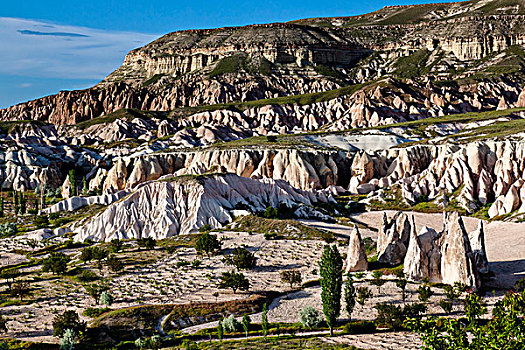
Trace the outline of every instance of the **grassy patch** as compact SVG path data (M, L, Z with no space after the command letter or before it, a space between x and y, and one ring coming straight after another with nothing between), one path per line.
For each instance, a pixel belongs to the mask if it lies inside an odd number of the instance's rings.
M166 119L168 114L167 112L147 111L142 111L135 109L121 109L103 116L98 117L78 123L74 126L82 130L86 129L94 125L104 124L113 122L118 119L122 119L127 121L131 121L135 118L148 119L153 118Z
M147 305L137 306L110 311L95 319L90 326L93 333L102 332L109 334L112 338L121 340L134 339L143 333L150 334L155 333L160 319L164 316L168 317L164 325L164 331L176 330L179 326L210 322L220 319L230 314L239 315L257 312L261 309L263 304L272 300L278 295L272 291L265 294L255 294L245 299L215 303L211 302L202 303L182 304Z
M242 54L234 54L234 55L221 59L216 65L215 67L209 74L210 77L214 77L225 74L231 73L235 73L242 69L245 65L246 60L248 55Z
M319 230L303 224L294 220L287 220L269 219L250 215L241 217L234 222L235 226L232 231L246 232L263 233L271 239L323 239L327 236L327 231Z
M0 121L0 134L7 134L17 130L21 130L26 126L31 125L40 126L38 127L44 126L49 124L39 121L31 120L22 120L18 121Z
M146 87L157 82L158 81L163 77L166 76L163 74L155 74L150 78L144 81L142 85L144 87Z

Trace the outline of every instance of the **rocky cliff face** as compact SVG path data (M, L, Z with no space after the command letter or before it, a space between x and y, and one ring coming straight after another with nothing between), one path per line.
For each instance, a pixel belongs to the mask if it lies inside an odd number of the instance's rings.
M474 70L468 74L474 74L486 64L500 62L502 58L492 56L512 47L525 45L525 29L522 4L518 1L514 7L494 1L490 6L472 1L467 3L435 6L388 8L366 16L357 17L314 19L287 23L177 32L168 34L151 43L128 54L122 66L93 88L80 91L64 92L8 108L0 111L0 120L40 120L58 124L70 124L107 114L122 108L136 108L142 110L168 111L180 107L254 100L330 90L352 82L365 82L387 75L403 75L399 59L413 54L419 50L427 50L429 56L418 65L429 69L420 69L419 76L440 74L450 78L470 65ZM478 62L487 57L488 62ZM366 60L373 53L374 59Z
M322 219L327 217L312 208L313 203L329 201L323 194L297 190L284 181L264 180L253 180L229 174L211 176L200 178L185 177L154 182L145 184L120 201L111 205L104 211L75 228L77 240L93 239L99 241L107 241L117 238L122 239L151 237L160 239L179 234L190 233L205 225L217 228L232 221L234 215L249 212L255 213L263 211L266 207L284 205L293 209L298 217L317 217Z

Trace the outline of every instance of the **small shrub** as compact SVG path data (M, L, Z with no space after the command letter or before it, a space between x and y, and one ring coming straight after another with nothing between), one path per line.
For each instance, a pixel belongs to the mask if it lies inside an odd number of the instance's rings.
M373 333L377 330L375 323L371 321L352 321L354 322L349 322L344 325L343 329L343 333L346 334L366 334Z
M314 328L319 326L323 321L323 317L321 313L316 309L310 306L305 306L299 313L299 322L306 328Z
M290 285L290 289L291 287L292 289L294 284L300 284L302 281L301 272L298 270L286 270L280 272L281 281L282 283L286 283Z
M106 307L104 308L97 308L89 307L85 309L82 314L87 317L95 318L98 317L104 313L110 311L111 309Z
M230 333L237 332L242 330L242 326L240 322L232 315L229 316L222 321L222 325L226 333Z
M445 313L446 314L450 314L452 310L452 302L445 299L441 299L443 300L440 300L439 304L442 309Z
M449 285L445 285L444 288L445 294L448 300L450 301L454 301L458 299L460 295L460 294L454 287Z
M74 350L77 343L75 332L71 329L66 329L60 341L60 349L63 350Z
M434 294L429 286L427 286L421 285L417 290L418 295L418 299L422 302L427 302L433 294Z
M179 260L181 261L177 261L176 266L178 268L189 266L191 263L189 261L183 260Z
M146 339L142 338L137 338L134 343L137 348L142 349L146 348L146 347L148 344Z
M246 248L242 247L238 247L233 249L231 254L224 258L223 262L228 265L234 266L238 269L250 269L255 266L256 260L255 255L247 250Z
M426 306L423 304L419 304L407 305L403 308L389 303L384 302L382 303L378 303L375 307L378 313L378 315L375 321L376 325L379 327L387 328L395 330L399 330L403 328L404 321L409 318L416 318L426 311Z
M366 301L367 300L373 296L373 294L368 287L359 287L356 289L357 293L357 302L363 307Z
M86 270L82 269L76 276L77 280L81 282L91 282L97 280L99 277L96 273L90 270Z
M108 292L110 291L104 291L100 294L99 303L103 305L110 306L112 305L114 301L113 296Z
M211 225L207 224L206 224L202 226L201 226L198 231L200 232L204 232L212 230L212 229Z
M221 243L216 235L210 234L209 232L205 232L199 236L195 244L195 248L198 254L205 254L209 257L214 254L221 249Z

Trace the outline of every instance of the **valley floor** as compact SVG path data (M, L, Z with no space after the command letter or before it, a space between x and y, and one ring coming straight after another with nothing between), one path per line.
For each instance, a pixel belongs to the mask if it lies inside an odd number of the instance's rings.
M149 304L175 304L234 300L246 298L248 293L217 289L217 280L222 272L230 270L218 255L210 258L197 256L194 248L183 244L172 253L167 253L163 246L150 250L141 250L130 241L118 255L125 263L125 271L115 274L104 268L99 272L91 265L77 260L81 250L65 250L78 268L91 269L109 280L116 303L112 305L112 309ZM263 234L244 232L223 231L216 234L223 239L223 249L227 251L235 247L245 246L256 254L258 267L244 272L251 284L250 294L272 290L284 294L270 304L269 322L297 323L298 312L306 305L321 309L320 287L316 286L289 293L289 288L280 282L279 272L288 269L299 269L302 273L304 282L317 279L318 261L322 251L323 242L315 240L266 240ZM80 313L88 307L96 306L83 289L82 284L70 277L60 277L40 272L40 265L20 268L21 272L33 279L32 292L27 301L5 305L3 309L8 319L8 333L4 336L35 342L58 342L52 335L52 320L54 315L70 308ZM490 222L485 225L486 249L494 277L486 283L486 289L495 293L486 293L485 300L490 308L504 294L504 289L511 288L515 281L524 277L525 269L525 231L522 223ZM413 349L421 347L417 336L405 332L356 335L345 335L323 340L327 342L347 344L367 349ZM387 281L379 290L365 279L356 281L356 286L368 286L375 296L362 306L357 305L351 319L357 320L373 320L376 316L375 304L384 301L402 304L399 290L395 285L393 276L384 276ZM351 220L359 224L363 238L369 237L375 240L383 212L367 212L351 216ZM31 249L23 239L2 239L0 243L4 252L2 256L5 263L12 264L27 260L24 256L15 253L15 249ZM414 213L418 232L424 224L439 230L442 226L442 214ZM351 226L315 221L301 221L306 224L319 229L331 231L340 236L349 235ZM429 313L443 315L438 302L444 297L443 290L435 288L429 303ZM216 321L184 328L183 332L192 333L205 328L216 327ZM408 283L407 302L417 302L417 284ZM466 231L474 230L479 220L465 217ZM198 266L180 266L180 261L200 261ZM250 315L254 323L260 322L260 313ZM346 239L339 242L341 252L346 252ZM388 217L392 216L395 212L387 211ZM346 312L342 312L341 318L347 318ZM90 321L88 317L82 316L83 320Z

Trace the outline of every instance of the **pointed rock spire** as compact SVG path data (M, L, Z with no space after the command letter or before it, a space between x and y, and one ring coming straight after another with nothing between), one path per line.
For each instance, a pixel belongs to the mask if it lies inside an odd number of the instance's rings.
M428 259L421 242L415 229L415 224L410 233L410 237L407 251L404 262L403 271L406 277L407 278L413 280L421 280L428 277ZM420 234L424 234L428 228L424 226Z
M463 283L475 290L479 289L480 283L475 262L468 235L465 229L463 221L456 211L448 215L447 227L447 231L445 231L441 248L441 267L442 283L453 284L457 282Z
M346 264L345 273L359 271L366 271L368 268L368 263L365 246L362 239L358 228L355 225L350 235L347 256L347 260Z
M488 260L486 255L485 244L484 232L483 221L479 220L478 226L476 230L469 233L469 239L474 258L478 272L486 275L489 271Z

